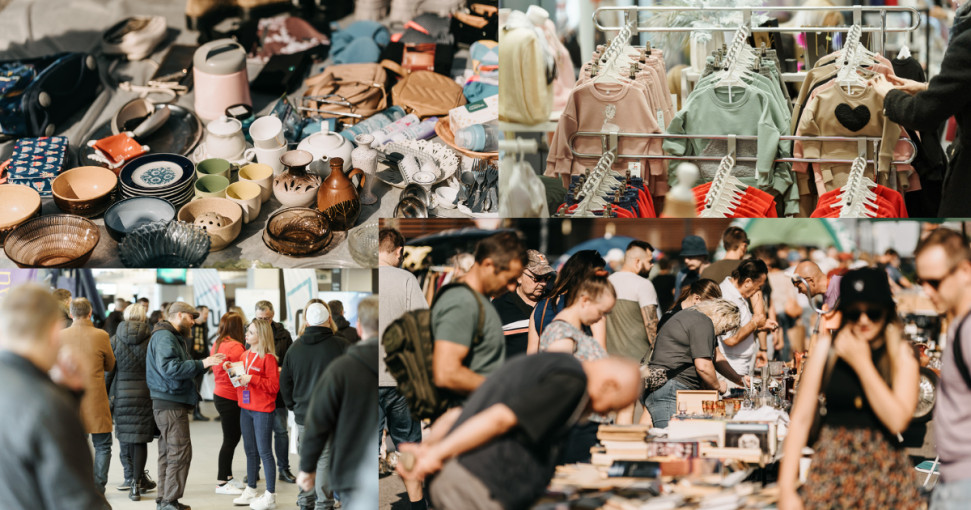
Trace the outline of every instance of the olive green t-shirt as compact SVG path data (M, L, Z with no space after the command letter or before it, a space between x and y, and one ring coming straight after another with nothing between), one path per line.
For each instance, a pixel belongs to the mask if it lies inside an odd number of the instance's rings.
M471 348L463 364L475 373L486 376L500 367L505 362L505 344L501 320L498 313L486 296L468 288L456 287L447 290L438 297L432 309L432 329L435 341L444 340ZM479 306L475 303L475 299L479 300L485 313L482 341L472 346L479 319Z

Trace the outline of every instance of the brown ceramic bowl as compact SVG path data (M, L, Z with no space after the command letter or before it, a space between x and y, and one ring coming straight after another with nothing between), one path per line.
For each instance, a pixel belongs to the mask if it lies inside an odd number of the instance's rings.
M324 215L315 209L296 207L280 209L269 217L263 235L263 241L271 249L282 254L292 256L308 256L320 251L329 244L332 238L332 232L328 221Z
M236 239L241 231L243 223L243 212L240 205L226 198L206 197L191 201L179 210L177 219L206 230L211 239L210 251L218 251L224 249Z
M91 256L100 239L100 229L90 220L76 215L56 214L43 216L29 220L19 225L9 234L4 245L4 250L7 256L20 267L62 268L83 266Z
M27 186L14 184L0 185L0 247L11 231L17 226L30 218L39 214L41 207L41 197L35 190Z
M62 211L87 217L95 216L104 212L111 203L112 195L118 182L118 178L113 171L101 167L89 166L84 166L65 171L59 175L53 180L51 185L54 202Z

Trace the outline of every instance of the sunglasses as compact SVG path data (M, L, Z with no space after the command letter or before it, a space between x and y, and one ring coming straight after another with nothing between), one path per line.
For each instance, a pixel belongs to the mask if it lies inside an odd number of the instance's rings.
M555 274L551 273L546 275L536 275L524 270L523 274L529 278L536 283L549 283L555 278Z
M930 279L918 278L917 281L919 285L925 285L930 287L934 290L937 291L944 280L951 276L958 268L957 264L949 270L945 275L940 278L934 279Z
M883 319L886 314L886 310L879 308L867 308L863 309L857 308L856 308L845 311L843 315L848 322L856 322L865 314L870 322L877 322Z

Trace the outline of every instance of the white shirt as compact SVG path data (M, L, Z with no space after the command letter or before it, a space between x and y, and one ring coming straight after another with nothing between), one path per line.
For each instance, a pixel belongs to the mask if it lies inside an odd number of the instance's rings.
M657 294L652 282L648 279L628 271L619 271L608 276L608 280L614 288L617 300L627 300L636 302L641 309L647 306L658 306L658 301ZM658 317L660 317L660 310L658 310Z
M734 346L729 346L724 343L725 339L731 337L733 332L729 332L719 337L719 346L729 363L739 375L751 375L758 348L754 332ZM748 302L740 293L730 276L720 284L722 298L738 306L740 313L740 327L749 323L754 318Z

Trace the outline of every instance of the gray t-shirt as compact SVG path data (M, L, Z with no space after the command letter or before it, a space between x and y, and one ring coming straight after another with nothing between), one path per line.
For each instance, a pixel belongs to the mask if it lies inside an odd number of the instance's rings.
M471 348L463 364L475 373L486 376L500 367L505 362L505 344L501 320L497 312L487 297L467 288L453 287L438 296L432 311L432 330L436 341L448 341ZM472 345L479 319L478 312L479 308L474 299L479 300L485 313L483 328L483 338L477 345Z
M971 479L971 443L968 439L968 432L971 427L971 390L961 375L956 362L954 350L955 342L960 338L966 365L971 366L971 318L967 318L961 328L960 335L957 335L957 328L961 321L955 321L948 331L947 344L944 354L937 399L934 414L935 435L938 453L940 457L942 478L947 482Z
M658 334L650 366L665 368L669 371L669 377L684 383L691 389L704 389L703 384L694 367L694 359L701 358L714 360L716 345L716 338L713 323L707 316L694 309L687 309L677 313L666 322ZM670 376L677 371L676 375Z
M416 278L412 273L399 268L388 266L380 266L379 271L379 338L383 336L386 327L406 312L429 308ZM388 371L384 361L386 355L383 344L379 341L379 387L394 387L397 383Z

